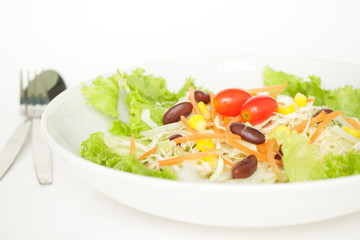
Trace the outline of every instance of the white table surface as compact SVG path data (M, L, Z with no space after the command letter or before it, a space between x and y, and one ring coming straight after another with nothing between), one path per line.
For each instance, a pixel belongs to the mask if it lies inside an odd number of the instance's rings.
M114 71L118 68L163 60L202 56L245 54L299 56L336 60L360 64L360 1L181 1L177 2L163 1L74 1L40 0L36 1L14 0L0 0L0 105L1 109L0 136L0 150L20 122L24 121L18 109L18 78L20 68L55 69L62 74L69 87L98 75ZM0 182L0 239L210 239L359 239L360 212L338 218L320 222L288 227L264 228L217 228L177 222L156 217L137 211L114 201L94 190L81 180L59 159L54 158L54 183L50 186L40 186L35 175L29 140L12 168Z

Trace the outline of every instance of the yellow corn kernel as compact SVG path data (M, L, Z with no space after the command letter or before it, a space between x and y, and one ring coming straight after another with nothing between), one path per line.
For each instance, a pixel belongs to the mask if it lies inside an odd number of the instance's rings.
M278 134L285 133L285 134L290 136L291 133L289 127L282 125L278 125L280 126L275 127L273 131L275 133L273 134Z
M294 112L297 108L296 104L295 103L291 103L293 104L283 106L279 106L277 112L281 114L287 115Z
M212 119L211 118L211 116L209 111L205 104L203 102L199 102L198 105L199 108L202 114L206 120Z
M349 134L357 138L360 138L360 130L355 129L350 127L345 126L341 126L343 127L341 128Z
M217 166L218 158L214 156L212 156L208 157L202 158L202 160L209 163L210 167L215 168Z
M205 130L207 124L205 119L202 115L198 114L197 114L193 116L189 119L189 126L198 131L202 131Z
M305 107L307 102L307 100L306 96L300 93L297 93L295 96L294 101L298 106L299 107Z
M214 145L211 139L199 139L198 141L197 139L196 145L198 149L202 152L211 151L214 149Z

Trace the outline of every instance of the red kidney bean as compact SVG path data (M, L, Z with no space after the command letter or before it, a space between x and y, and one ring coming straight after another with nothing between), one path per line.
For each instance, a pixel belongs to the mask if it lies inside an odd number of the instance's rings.
M261 132L256 129L245 125L241 123L235 122L230 125L230 131L234 134L239 135L242 139L251 143L257 144L261 144L265 142L265 136Z
M276 154L274 158L278 160L282 161L283 152L282 151L282 145L280 145L278 153Z
M249 155L241 161L236 163L233 168L232 171L232 175L234 179L242 178L246 178L249 177L256 171L257 167L258 160L257 159L254 155Z
M333 112L333 110L325 108L319 110L312 116L315 117L321 113L323 111L325 111L326 114L328 114L332 112Z
M182 116L186 116L185 117L191 114L193 108L191 103L189 102L182 102L170 108L164 115L162 121L164 125L180 121L180 117Z
M169 139L171 141L181 137L183 136L180 134L175 134L171 136L167 139ZM179 143L176 144L177 146L181 144Z
M209 94L203 91L197 90L196 90L194 94L194 97L197 102L202 102L206 104L210 102L210 98Z

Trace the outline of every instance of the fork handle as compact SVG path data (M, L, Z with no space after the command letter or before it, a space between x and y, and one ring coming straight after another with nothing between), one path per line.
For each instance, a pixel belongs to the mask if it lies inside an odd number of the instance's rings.
M3 149L0 153L0 179L2 178L10 167L17 157L24 144L31 126L31 121L27 121L18 126L18 127L13 134L6 144Z
M38 179L40 184L45 185L52 184L52 157L51 152L49 147L43 138L41 131L40 122L40 118L34 118L32 121L32 140L33 158L34 164Z

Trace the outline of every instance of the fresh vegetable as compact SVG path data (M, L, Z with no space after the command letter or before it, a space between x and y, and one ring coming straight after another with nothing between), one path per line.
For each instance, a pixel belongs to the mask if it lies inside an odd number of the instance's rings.
M316 180L356 174L360 172L360 125L357 118L350 118L348 114L335 107L343 107L348 110L357 98L358 88L351 92L349 86L332 91L320 88L321 79L312 76L309 82L304 82L301 78L281 72L277 72L268 67L264 71L266 83L276 85L245 90L237 88L225 89L217 94L196 90L190 77L178 94L168 91L164 79L144 74L144 70L138 69L129 74L117 74L109 78L99 78L90 86L84 86L83 92L88 102L111 117L113 121L108 131L113 135L105 135L99 131L82 143L81 154L84 158L102 165L125 171L151 176L174 179L178 176L182 181L188 169L199 178L210 181L231 181L240 182L246 178L254 182L289 182ZM117 110L117 100L119 96L119 82L125 91L130 117L129 125L120 119ZM340 104L334 94L348 94ZM110 95L101 100L101 93ZM334 108L321 105L328 102ZM355 114L358 107L353 107ZM284 93L290 96L279 95Z
M119 95L119 87L118 83L120 76L116 74L111 77L105 78L100 76L94 80L91 86L83 85L82 92L88 104L94 105L97 109L101 111L114 117L120 116L117 110Z
M241 89L232 88L230 89L226 89L222 91L217 94L216 95L214 99L214 105L216 112L225 116L235 116L239 115L241 110L241 106L252 96L249 92L246 91Z
M289 136L284 134L276 135L276 138L282 142L283 159L283 165L289 180L293 182L315 180L339 177L352 175L360 173L360 154L352 150L347 155L341 155L330 153L322 159L318 159L318 149L316 146L309 144L309 139L302 135L294 133Z
M301 93L308 97L310 96L315 97L314 105L319 106L326 106L333 110L342 110L346 116L360 118L360 104L353 104L360 102L360 89L355 89L351 86L346 85L346 86L342 88L340 87L334 90L328 90L320 88L321 82L321 78L314 76L310 76L309 79L311 81L305 81L301 78L297 76L290 74L285 73L281 71L276 71L269 67L266 67L263 72L264 76L264 81L265 85L274 85L285 84L288 80L288 85L281 94L292 96L290 97L295 97L297 93Z
M272 97L265 95L257 95L250 98L242 105L241 110L241 114L243 121L251 123L253 125L255 125L264 121L270 117L277 111L278 107L276 100Z
M110 152L103 139L105 133L97 132L90 135L89 139L81 143L80 157L81 156L90 161L116 169L120 170L134 173L142 175L151 176L162 178L173 179L177 179L177 177L171 169L167 168L162 169L162 171L153 170L148 168L142 163L138 161L134 154L124 155L121 156L115 153Z

